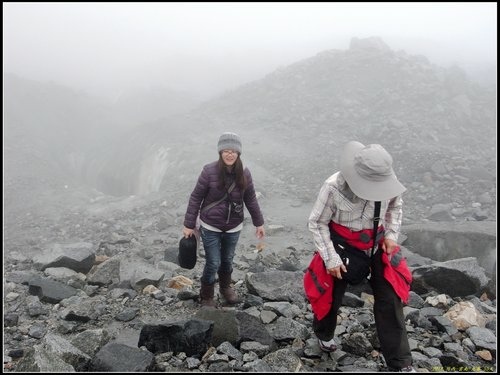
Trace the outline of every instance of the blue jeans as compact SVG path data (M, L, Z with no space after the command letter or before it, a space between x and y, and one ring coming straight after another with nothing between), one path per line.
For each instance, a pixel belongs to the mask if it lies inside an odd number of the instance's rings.
M216 232L201 227L200 229L203 246L205 251L206 261L201 281L204 284L214 284L217 272L224 273L232 273L232 263L237 243L240 235L240 231L232 233Z

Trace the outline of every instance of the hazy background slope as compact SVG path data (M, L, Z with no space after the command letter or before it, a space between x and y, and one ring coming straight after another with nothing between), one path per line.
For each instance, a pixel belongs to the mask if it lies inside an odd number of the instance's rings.
M235 131L243 138L243 160L252 170L260 191L269 196L284 197L289 201L312 203L323 181L338 168L338 158L343 144L350 140L384 145L394 157L394 167L401 181L407 186L408 218L416 222L427 217L435 205L444 204L446 209L465 219L473 214L471 204L480 202L482 207L475 219L496 218L496 89L475 84L459 67L445 68L432 64L423 56L412 56L403 51L394 51L379 38L353 39L347 50L328 50L272 72L258 80L235 88L211 100L197 105L199 99L171 91L130 92L127 100L111 103L54 83L35 82L11 75L5 76L4 149L5 218L24 217L24 212L51 211L53 206L70 207L65 199L81 199L83 203L100 195L123 197L134 195L153 198L169 195L183 206L204 163L217 159L216 143L221 131ZM48 196L50 209L42 200Z

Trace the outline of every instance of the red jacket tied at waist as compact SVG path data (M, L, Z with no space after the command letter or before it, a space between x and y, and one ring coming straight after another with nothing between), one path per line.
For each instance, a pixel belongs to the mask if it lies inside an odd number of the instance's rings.
M313 312L318 320L320 320L327 315L333 302L333 296L334 278L327 271L319 252L315 252L310 264L304 276L304 285L305 293L311 305ZM384 265L383 276L391 285L396 293L404 303L408 303L410 287L412 280L412 274L408 267L406 259L402 255L399 246L389 257L384 251L381 256ZM346 227L332 221L329 228L334 231L346 241L349 245L361 250L367 250L372 248L373 238L373 230L368 229L360 231L353 231ZM380 244L384 241L383 232L383 227L381 226L378 233L378 243Z
M318 320L322 319L329 313L333 300L333 288L334 280L333 276L327 273L323 260L319 254L319 252L315 252L310 264L305 273L303 281L304 283L304 288L306 296L311 304L312 310Z
M330 220L329 226L330 230L336 233L344 239L350 245L360 250L367 250L372 248L373 242L373 229L366 229L358 231L353 231L349 228L336 223ZM377 236L380 244L383 240L384 227L381 224L378 229L378 233Z
M382 261L384 264L384 277L391 285L396 293L404 303L408 303L410 288L412 280L412 274L408 267L406 259L402 255L400 251L400 247L397 247L395 251L391 255L391 259L384 251L382 254Z
M406 259L402 255L400 251L400 247L397 247L390 257L384 252L382 254L382 261L384 264L384 277L391 285L398 296L402 299L404 303L408 302L410 288L412 280L412 274L408 267ZM371 249L373 242L373 229L368 229L357 231L353 231L347 227L338 224L331 221L329 225L331 231L333 231L343 238L350 245L358 249L363 250ZM379 225L379 230L377 235L380 246L384 239L383 235L384 227Z

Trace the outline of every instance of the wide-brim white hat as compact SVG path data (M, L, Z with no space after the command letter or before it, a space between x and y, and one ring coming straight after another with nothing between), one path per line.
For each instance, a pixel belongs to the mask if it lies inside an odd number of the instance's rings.
M392 167L393 160L390 154L379 144L371 144L366 146L359 142L355 141L351 141L345 145L341 159L340 168L343 176L354 194L363 199L373 201L379 201L391 199L403 193L406 189L398 180Z

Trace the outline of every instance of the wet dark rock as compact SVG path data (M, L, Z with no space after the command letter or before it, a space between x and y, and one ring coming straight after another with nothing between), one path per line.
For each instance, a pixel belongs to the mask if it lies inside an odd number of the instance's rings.
M39 255L34 258L34 266L42 271L50 267L62 267L71 269L77 272L86 273L90 270L94 262L95 258L94 246L90 243L80 242L81 243L61 244L56 244L52 245Z
M156 325L145 325L141 330L138 345L145 346L151 353L167 352L171 351L176 352L184 352L188 355L199 354L204 354L212 340L212 335L214 322L198 319L191 319L186 321L180 322L164 323Z
M76 289L53 280L47 278L37 277L29 280L29 294L35 295L39 297L41 301L46 302L53 303L57 303L64 299L72 296L78 294Z
M123 344L109 343L102 347L102 348L93 359L91 365L91 370L99 372L144 372L153 368L154 361L154 357L152 353L136 348L131 347Z

